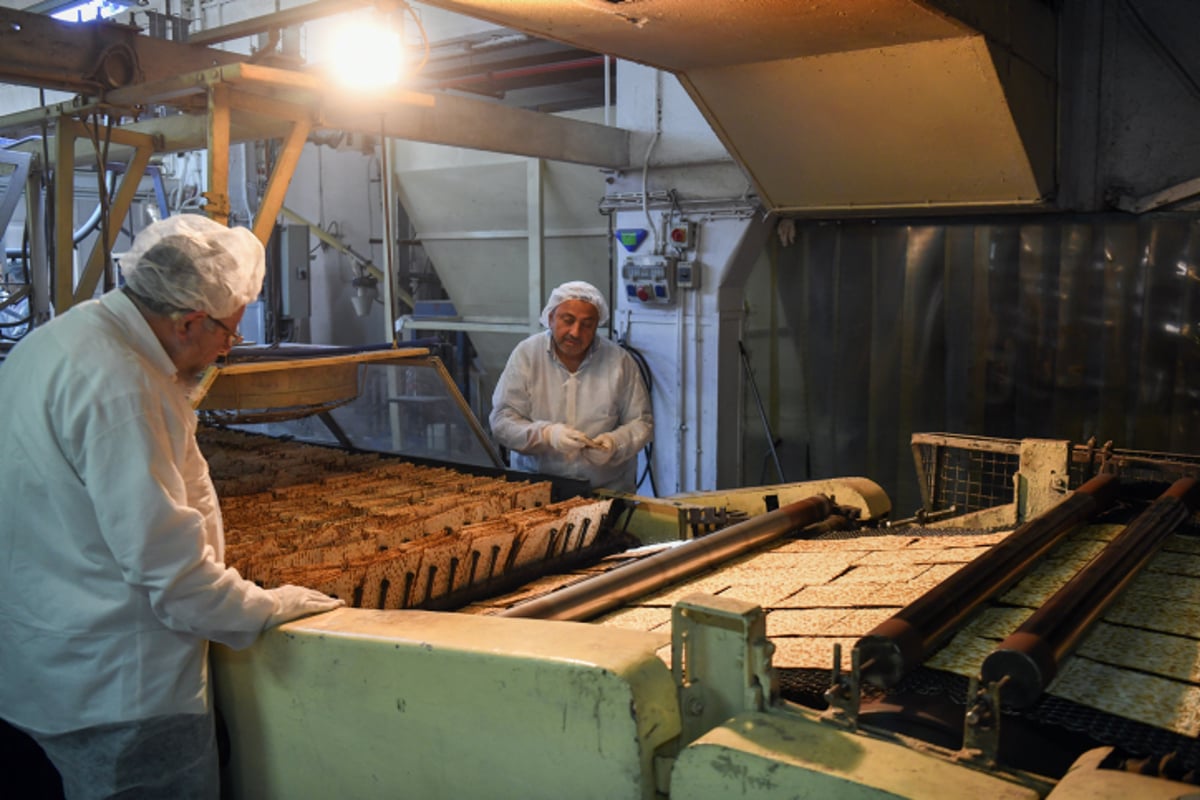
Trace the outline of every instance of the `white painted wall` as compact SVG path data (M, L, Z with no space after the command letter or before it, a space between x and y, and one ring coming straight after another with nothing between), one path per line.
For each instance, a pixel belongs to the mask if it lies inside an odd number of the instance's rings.
M354 251L370 258L378 265L383 264L382 249L378 242L382 239L380 161L377 154L310 144L305 146L285 198L284 206L337 237ZM314 236L309 239L313 249L310 272L312 304L311 339L313 343L339 345L359 345L390 341L382 304L377 302L367 316L359 318L351 302L352 282L357 273L354 259L323 244Z
M618 328L645 356L653 374L655 411L654 470L659 495L736 486L741 480L741 368L738 344L744 319L743 290L747 273L766 241L767 225L746 208L749 184L675 77L643 66L621 62L618 69L616 125L637 131L634 148L642 167L614 176L609 196L673 192L684 212L671 218L695 221L699 233L694 247L681 252L671 247L663 234L663 214L672 214L670 207L624 208L616 213L616 228L645 228L655 231L638 250L638 254L657 252L696 261L699 277L698 289L677 289L675 302L661 307L641 303L622 292L617 297ZM622 249L615 268L617 277L626 254Z

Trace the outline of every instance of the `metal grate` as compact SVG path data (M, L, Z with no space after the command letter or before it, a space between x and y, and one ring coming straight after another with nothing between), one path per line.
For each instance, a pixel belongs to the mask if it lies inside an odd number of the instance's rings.
M1013 477L1019 468L1019 441L927 434L915 434L911 440L925 512L936 512L954 509L956 514L968 513L1013 502Z
M925 513L945 512L952 509L955 515L972 512L1014 502L1014 478L1020 467L1021 440L941 434L913 434L912 447ZM1128 484L1140 483L1152 487L1187 476L1200 477L1200 456L1118 449L1107 443L1099 447L1093 442L1071 446L1068 482L1068 489L1075 489L1101 472L1117 473Z

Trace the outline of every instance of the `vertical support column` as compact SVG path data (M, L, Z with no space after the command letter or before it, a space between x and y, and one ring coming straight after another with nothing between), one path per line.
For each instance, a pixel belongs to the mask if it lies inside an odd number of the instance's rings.
M82 129L74 119L60 116L56 128L55 196L55 252L53 301L56 315L63 313L72 306L74 281L74 249L73 234L74 212L74 189L75 141Z
M227 225L230 212L228 193L229 173L230 124L229 89L224 83L216 82L207 87L207 112L208 191L202 193L207 201L205 210L210 219Z
M40 180L36 170L32 170L26 184L26 222L30 245L30 281L32 289L30 304L33 326L39 326L50 319L51 299L51 281L45 234L45 194L41 191ZM44 163L39 169L47 169Z
M386 341L396 342L395 319L395 255L396 239L394 231L395 203L392 150L393 142L385 133L381 121L381 157L380 168L382 215L382 256L384 320ZM388 415L393 447L397 452L402 451L404 444L404 431L402 423L399 399L403 392L401 368L393 366L386 369L387 377Z
M381 139L381 160L382 234L383 238L382 255L384 278L383 284L384 302L385 341L395 341L396 293L395 279L396 279L395 256L396 238L394 229L395 221L395 195L392 152L393 140L382 134Z
M529 312L529 327L531 332L536 332L539 328L539 318L545 293L545 267L544 263L545 249L544 226L544 189L543 182L544 162L540 159L530 159L527 163L527 198L528 244Z

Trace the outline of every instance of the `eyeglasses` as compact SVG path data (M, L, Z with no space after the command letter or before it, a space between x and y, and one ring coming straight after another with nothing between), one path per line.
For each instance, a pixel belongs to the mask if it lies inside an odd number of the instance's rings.
M229 341L229 347L234 347L240 344L244 341L244 337L237 331L230 328L218 319L206 313L207 320L213 323L226 333Z

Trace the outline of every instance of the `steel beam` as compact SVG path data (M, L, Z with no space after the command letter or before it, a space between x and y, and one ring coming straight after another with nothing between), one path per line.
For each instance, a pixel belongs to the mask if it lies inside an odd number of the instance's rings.
M290 8L189 34L188 42L194 44L214 44L247 37L274 30L298 25L316 19L348 12L374 5L376 0L315 0L308 3Z
M107 92L103 100L78 100L0 117L0 132L32 127L61 114L77 115L102 106L137 108L150 104L168 104L203 111L203 98L208 87L223 83L251 96L251 103L230 122L230 142L282 137L291 129L289 123L268 117L273 102L306 106L311 111L314 130L340 130L369 136L418 141L614 169L630 165L630 131L447 94L427 94L402 90L359 96L331 86L308 74L242 63L188 73ZM205 120L201 114L198 122L186 122L191 116L148 119L125 127L161 137L164 152L204 148L206 144Z
M384 134L388 137L614 169L630 166L630 131L447 94L437 94L431 107L391 106L346 98L325 108L321 128L378 134L381 118Z
M184 73L244 60L245 56L236 53L142 36L136 27L105 21L77 24L10 8L0 8L0 82L34 86L84 94L93 94L145 81L154 81Z

